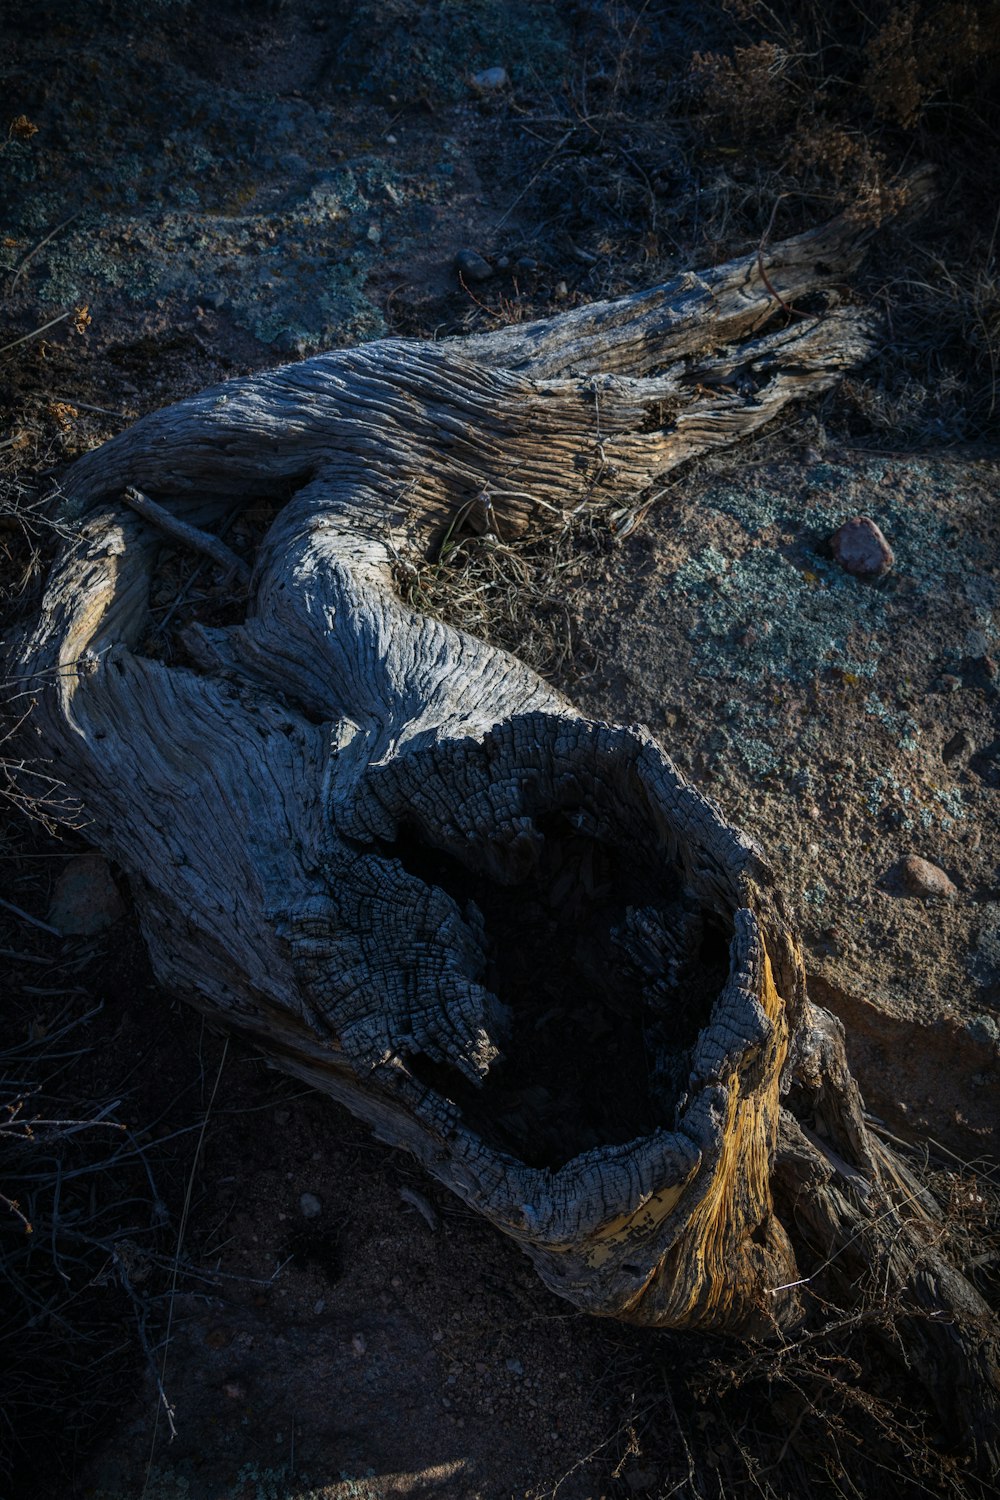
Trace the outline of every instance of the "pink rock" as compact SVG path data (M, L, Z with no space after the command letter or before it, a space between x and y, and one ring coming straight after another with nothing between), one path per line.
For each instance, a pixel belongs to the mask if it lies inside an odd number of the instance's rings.
M912 894L925 897L952 898L956 893L956 887L944 871L928 861L914 855L909 855L901 862L900 873L903 885Z
M838 530L832 539L833 555L842 568L853 575L873 578L885 575L894 565L894 554L882 531L869 517L857 516L845 522Z

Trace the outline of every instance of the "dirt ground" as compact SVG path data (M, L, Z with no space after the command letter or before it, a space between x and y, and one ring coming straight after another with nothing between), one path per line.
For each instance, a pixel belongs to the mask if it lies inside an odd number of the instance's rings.
M62 939L43 929L57 883L86 840L48 831L7 798L0 833L5 1102L34 1086L49 1117L116 1121L115 1145L95 1127L16 1178L40 1228L28 1257L17 1221L4 1227L2 1496L88 1496L95 1500L384 1500L391 1496L517 1497L850 1495L877 1481L885 1494L975 1494L960 1465L920 1459L944 1450L892 1356L791 1349L778 1367L739 1347L586 1320L545 1290L520 1253L329 1101L295 1087L156 988L130 911L93 936ZM387 333L429 337L526 317L653 283L757 244L776 211L771 148L692 103L691 57L732 44L733 6L280 1L216 5L0 1L5 102L0 120L0 530L6 634L31 613L53 544L51 490L63 465L147 411L235 375ZM599 525L498 558L470 538L452 571L496 583L478 627L536 662L589 713L652 727L682 771L769 851L800 920L813 996L841 1016L867 1105L924 1163L987 1292L997 1236L987 1219L1000 1075L999 448L991 431L1000 296L975 278L972 228L986 200L953 173L926 227L881 230L853 295L879 307L892 326L873 365L750 444L676 475L628 536ZM843 573L827 545L838 524L857 513L876 519L896 552L893 572L874 584ZM911 853L940 866L956 887L947 900L913 893L899 871ZM829 216L833 187L807 176L781 234ZM921 140L888 126L878 148L898 162L935 147L936 115ZM462 249L489 258L490 278L461 284L453 262ZM465 621L446 568L426 587ZM505 606L512 578L531 605ZM6 726L24 709L11 683ZM23 1285L42 1288L26 1318ZM500 86L471 80L502 66Z

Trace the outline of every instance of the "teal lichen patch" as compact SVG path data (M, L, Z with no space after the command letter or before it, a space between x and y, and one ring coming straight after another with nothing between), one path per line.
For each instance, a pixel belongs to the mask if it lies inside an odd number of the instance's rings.
M679 592L690 595L697 594L698 587L714 581L728 570L729 561L719 550L711 545L690 556L677 570L673 577L673 587Z
M1000 582L987 571L988 544L963 527L960 471L948 463L912 460L904 467L877 460L854 466L818 462L805 469L783 469L737 484L729 478L710 481L699 500L698 527L714 540L692 551L665 583L664 599L681 597L694 615L688 630L699 669L734 683L792 683L803 686L833 672L849 686L873 679L894 642L895 627L911 608L914 589L931 605L947 604L948 649L954 659L992 650L999 635L995 613L1000 602ZM827 542L839 525L857 513L870 514L885 531L897 556L893 574L876 584L851 577L832 561ZM910 715L889 708L871 693L865 711L881 722L903 750L915 750L920 729Z
M886 607L882 596L873 589L856 599L856 583L817 560L813 569L802 569L769 546L761 545L728 560L713 548L704 549L677 570L666 586L667 593L682 593L698 610L689 631L699 667L732 681L760 685L770 680L806 684L833 667L854 677L872 676L878 657L878 650L859 659L858 635L878 637L886 628Z
M864 705L865 713L881 722L896 741L899 748L905 751L912 752L916 750L920 736L920 727L910 714L903 711L892 710L873 692L868 695Z
M752 777L761 778L774 774L780 769L781 761L775 748L764 740L754 735L739 738L736 743L741 759Z
M909 577L932 589L953 581L960 554L963 562L987 562L986 549L964 533L953 512L958 478L954 465L912 458L897 471L882 460L868 460L863 466L816 462L784 484L779 473L768 480L754 479L738 484L716 482L706 491L706 506L737 521L746 534L756 537L771 531L788 538L797 537L818 552L842 523L857 513L868 514L887 535L896 556L895 574ZM991 609L999 602L996 583L974 575L963 578L961 586L975 591L980 607ZM854 581L854 588L871 587Z
M357 158L342 160L343 127L338 112L302 98L281 98L214 85L173 61L145 69L140 44L134 56L112 55L81 30L76 46L73 98L53 99L49 118L40 112L38 133L28 141L8 143L0 160L0 208L5 230L0 247L0 270L14 272L29 255L19 294L53 310L122 299L151 308L172 302L216 310L278 352L304 352L379 336L386 328L366 286L386 252L404 257L418 244L447 185L429 177L405 178L387 156L368 148ZM140 111L118 101L142 99Z
M707 736L704 749L705 764L713 775L726 775L728 766L738 764L752 782L762 781L784 769L784 758L778 746L769 706L753 703L739 704L732 702L723 709L726 722L715 726Z
M378 226L383 215L407 200L406 190L398 187L389 195L388 169L375 158L359 167L346 167L324 174L278 213L215 213L194 215L182 210L145 218L108 214L75 226L53 244L45 258L35 292L43 304L63 307L92 299L103 289L114 290L139 303L173 295L223 310L263 343L302 353L328 343L374 338L385 332L382 317L364 290L383 234ZM425 210L426 194L414 207L411 222L418 226Z
M949 828L953 822L966 818L966 811L961 790L957 787L950 788L934 788L931 793L931 798L942 810L938 815L942 828Z
M789 520L788 498L779 487L752 480L735 488L725 485L712 486L706 498L712 508L737 520L743 529L755 537L777 523L787 524Z
M961 790L957 787L943 788L917 786L901 778L890 770L885 770L868 780L863 793L868 813L873 820L883 819L890 825L906 832L938 826L945 831L966 817L966 809Z

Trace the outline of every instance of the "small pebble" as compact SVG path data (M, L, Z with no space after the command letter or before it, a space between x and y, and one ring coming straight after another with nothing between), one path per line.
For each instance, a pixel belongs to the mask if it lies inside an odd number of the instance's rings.
M364 1334L360 1332L356 1332L352 1335L351 1344L352 1350L355 1356L359 1358L365 1355L367 1348L367 1342Z
M872 578L884 576L894 565L894 554L882 531L869 517L859 516L846 521L832 538L833 555L842 568L852 575Z
M321 1200L314 1194L310 1192L305 1192L300 1195L299 1205L303 1216L307 1218L314 1218L319 1216L322 1211Z
M560 280L556 285L554 289L554 294L556 298L561 300L566 298L568 294L568 288L567 284L564 280Z
M454 265L457 274L468 282L483 282L491 278L493 274L493 270L489 263L475 251L467 248L459 251L455 256Z
M320 1298L315 1301L313 1309L315 1315L319 1316L324 1312L326 1303L324 1298Z
M531 257L524 256L518 258L516 262L516 269L526 272L536 272L539 268L539 264L537 260Z
M479 71L471 76L470 82L475 89L486 92L494 92L505 87L509 81L506 69L501 66L495 66Z
M515 1359L508 1359L506 1362L506 1367L509 1372L516 1377L522 1377L524 1373L523 1366L521 1362Z
M903 885L912 894L924 897L950 898L956 894L956 887L944 871L928 861L914 855L909 855L901 862L900 873Z

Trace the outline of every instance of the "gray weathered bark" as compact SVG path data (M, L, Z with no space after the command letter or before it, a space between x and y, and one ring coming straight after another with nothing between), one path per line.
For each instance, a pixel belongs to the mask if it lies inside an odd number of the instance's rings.
M425 556L458 514L477 510L504 536L581 504L635 503L679 461L756 429L789 401L827 387L867 350L865 318L850 308L787 318L783 307L818 295L858 259L859 236L848 219L770 250L635 296L488 335L433 344L386 341L233 382L156 413L74 465L63 486L78 531L53 568L39 622L21 646L16 675L35 686L34 753L53 762L91 838L126 870L160 982L258 1042L273 1062L335 1096L524 1247L548 1285L583 1309L651 1324L768 1334L794 1329L808 1313L808 1275L855 1280L859 1257L913 1304L912 1357L943 1407L987 1456L996 1404L995 1336L982 1300L938 1255L932 1213L866 1125L835 1020L808 1002L800 950L767 859L679 776L647 730L591 723L515 658L403 606L393 584L399 555ZM242 623L186 633L187 664L167 665L141 651L161 533L121 503L133 485L190 527L206 530L252 498L284 499L258 553Z

